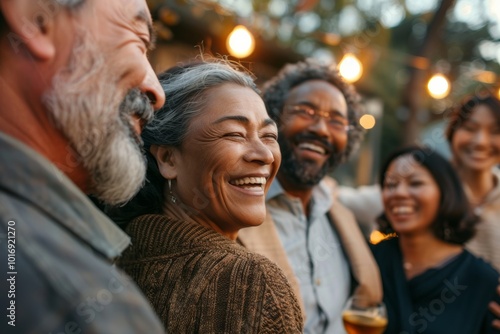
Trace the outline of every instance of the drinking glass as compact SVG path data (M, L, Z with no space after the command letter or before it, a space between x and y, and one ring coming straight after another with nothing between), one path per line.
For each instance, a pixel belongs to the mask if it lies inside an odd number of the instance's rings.
M355 296L350 298L349 298L343 311L342 315L344 326L348 334L382 334L385 330L387 326L387 314L385 306L382 302L375 305L369 302L364 298Z

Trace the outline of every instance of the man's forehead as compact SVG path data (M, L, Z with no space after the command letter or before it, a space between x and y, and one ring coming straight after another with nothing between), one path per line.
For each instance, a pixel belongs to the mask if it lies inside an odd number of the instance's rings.
M122 15L126 15L129 19L134 18L140 19L142 21L151 23L151 17L148 6L144 0L108 0L106 5L111 8L122 13Z
M108 0L107 5L111 7L111 9L120 16L120 18L124 24L129 25L139 32L145 32L144 29L146 28L152 42L154 39L154 32L151 15L148 7L145 0Z
M345 101L345 98L342 92L334 85L326 81L319 79L313 79L301 83L291 88L288 95L290 97L295 96L326 94L329 96L337 98Z
M286 100L289 102L299 103L297 102L307 102L316 108L322 109L326 108L331 110L332 106L336 110L341 114L345 116L347 115L347 102L344 95L342 93L335 85L323 80L311 80L302 83L292 88L287 95Z
M151 16L148 9L147 8L139 9L135 15L135 20L146 24L148 29L149 35L152 37L154 33L153 29Z

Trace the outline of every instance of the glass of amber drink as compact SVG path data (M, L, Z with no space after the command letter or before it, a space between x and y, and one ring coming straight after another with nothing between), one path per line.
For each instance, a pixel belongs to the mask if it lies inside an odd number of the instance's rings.
M343 311L342 315L344 326L348 334L383 334L387 326L387 317L385 305L381 303L374 305L367 302L364 298L355 296L348 299Z

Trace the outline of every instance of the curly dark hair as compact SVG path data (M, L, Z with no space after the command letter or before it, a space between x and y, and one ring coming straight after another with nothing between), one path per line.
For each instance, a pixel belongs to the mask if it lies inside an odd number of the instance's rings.
M455 133L471 115L474 108L479 105L483 105L487 106L491 110L495 117L498 124L500 124L500 100L496 97L488 92L471 95L464 98L451 112L448 116L449 118L449 122L445 132L446 134L446 138L450 144Z
M425 147L413 146L399 148L391 154L382 166L380 173L379 180L382 191L384 190L384 182L387 170L393 161L402 156L409 156L413 157L414 161L429 171L439 188L441 196L438 212L435 220L432 224L432 228L435 236L439 239L449 243L462 245L474 236L475 231L475 227L479 220L473 213L457 173L449 161L433 150ZM380 231L386 234L390 234L395 232L384 212L377 220Z
M339 162L345 162L358 147L364 136L364 131L359 123L359 119L362 115L362 108L360 102L360 98L354 87L345 81L336 69L319 63L313 59L305 59L307 60L291 64L288 64L274 77L262 85L262 96L269 114L272 119L276 122L279 128L281 125L281 118L285 101L291 89L309 80L323 80L331 84L340 90L346 100L348 109L347 116L351 129L348 133L348 142Z

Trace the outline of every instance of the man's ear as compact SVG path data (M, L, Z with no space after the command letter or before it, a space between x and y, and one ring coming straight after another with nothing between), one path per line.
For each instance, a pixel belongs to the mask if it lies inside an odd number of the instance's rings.
M56 16L61 15L65 9L61 7L55 2L51 6L48 1L16 0L0 0L0 10L10 31L6 36L15 54L24 50L29 52L35 58L44 61L51 59L55 56L55 45L54 40L55 20Z
M165 179L175 179L177 176L177 169L175 155L175 148L170 146L151 145L150 150L151 154L155 157L161 174Z

